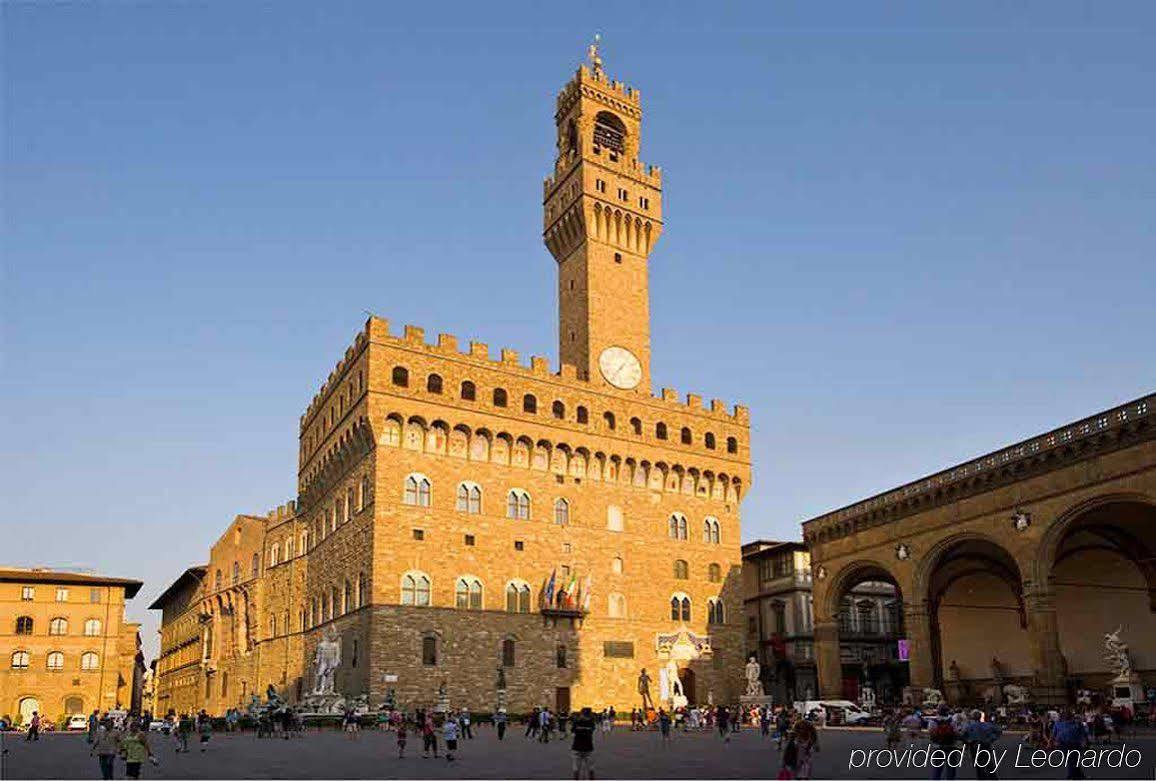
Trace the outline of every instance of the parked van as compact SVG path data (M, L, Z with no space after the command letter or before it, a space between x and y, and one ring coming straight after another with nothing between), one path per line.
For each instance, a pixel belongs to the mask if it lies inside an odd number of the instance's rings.
M810 700L794 702L795 709L806 717L811 718L820 711L825 711L826 724L847 724L852 725L869 720L871 715L850 700Z

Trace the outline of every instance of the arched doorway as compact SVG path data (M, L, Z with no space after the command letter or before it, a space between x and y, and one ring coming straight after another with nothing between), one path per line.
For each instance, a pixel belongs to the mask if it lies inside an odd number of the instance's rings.
M19 706L20 724L25 725L30 723L32 716L34 712L39 712L43 715L41 706L39 700L34 697L24 697L19 702Z
M909 681L907 665L898 659L898 641L905 633L903 598L895 578L882 566L865 563L853 566L840 577L834 588L830 604L836 613L839 647L839 676L838 689L842 698L857 702L863 701L865 689L870 688L877 704L898 704ZM820 680L824 692L831 692L835 687Z
M1123 498L1094 502L1058 521L1059 526L1045 540L1041 564L1049 568L1045 582L1053 597L1056 613L1056 630L1070 697L1081 687L1102 693L1117 673L1104 657L1105 634L1119 630L1121 639L1127 644L1133 670L1146 679L1156 668L1156 505L1146 501Z
M989 687L1015 682L1029 683L1033 673L1026 613L1023 598L1023 579L1015 559L1002 547L993 541L983 537L966 537L950 542L930 561L925 579L929 621L933 681L953 701L982 699Z
M64 704L65 713L69 715L83 714L84 712L83 699L78 696L70 696L65 699Z
M683 689L683 693L689 703L692 705L697 704L695 688L695 681L696 677L694 671L688 667L684 667L679 670L678 675Z

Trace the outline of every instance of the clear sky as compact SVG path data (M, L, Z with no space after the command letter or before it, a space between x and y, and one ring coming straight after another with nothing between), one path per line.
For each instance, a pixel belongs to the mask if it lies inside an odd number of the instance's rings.
M1156 365L1156 7L1151 3L621 3L243 3L4 3L4 210L0 563L90 567L147 581L129 616L145 620L148 603L186 566L198 562L236 512L261 512L294 496L298 417L371 310L389 319L556 359L555 264L541 244L541 181L552 163L554 98L600 30L607 73L641 89L645 108L642 159L664 167L666 230L651 259L654 384L751 406L755 484L743 507L744 537L796 538L801 520L1153 390ZM145 626L152 652L155 616Z

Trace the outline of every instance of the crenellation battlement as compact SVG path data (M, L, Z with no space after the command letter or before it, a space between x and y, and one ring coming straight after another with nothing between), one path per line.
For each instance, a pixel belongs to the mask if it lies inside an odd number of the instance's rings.
M624 160L614 163L607 163L607 167L614 169L623 169L636 177L647 185L658 189L662 189L662 166L653 165L637 160ZM554 173L545 177L543 181L543 198L547 198L560 182L568 176L573 166L574 161L580 157L575 153L569 153L556 161Z
M290 500L285 503L269 510L266 516L269 521L278 521L285 520L292 517L296 514L296 500Z
M368 320L362 336L372 337L375 342L403 345L410 348L416 345L429 352L457 359L465 358L490 367L518 371L533 377L543 378L555 377L571 383L589 384L588 380L580 378L574 365L559 362L556 370L552 371L549 358L532 355L528 364L523 363L519 351L509 348L501 348L497 359L492 359L488 343L468 341L468 353L460 350L461 340L454 334L439 334L436 344L427 344L424 339L424 328L406 324L401 337L391 334L388 320L374 316ZM707 408L700 394L688 394L682 399L675 388L663 388L661 393L650 398L667 406L673 411L703 414L733 423L745 422L746 408L736 404L731 412L724 401L715 398Z
M345 375L350 366L355 362L372 336L372 332L367 328L357 334L352 345L347 347L342 357L328 375L325 381L311 400L305 412L300 416L299 423L301 429L321 405L335 386ZM377 319L381 324L381 329L384 333L388 333L388 321Z

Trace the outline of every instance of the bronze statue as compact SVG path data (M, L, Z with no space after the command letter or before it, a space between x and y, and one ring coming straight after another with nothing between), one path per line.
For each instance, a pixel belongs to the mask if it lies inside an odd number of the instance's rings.
M642 702L642 707L644 712L649 709L653 709L653 703L651 699L649 690L650 680L645 668L641 668L638 680L638 692L641 696Z

